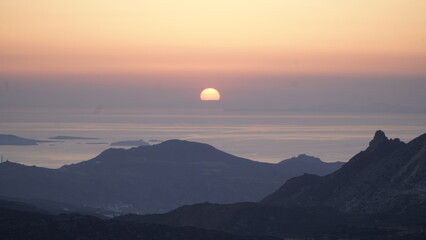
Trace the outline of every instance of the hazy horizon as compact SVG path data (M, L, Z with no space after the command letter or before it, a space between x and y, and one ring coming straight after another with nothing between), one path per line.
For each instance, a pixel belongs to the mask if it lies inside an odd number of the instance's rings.
M212 2L153 0L121 2L100 0L64 2L41 0L36 2L4 0L0 5L0 110L30 108L81 108L111 111L119 109L191 109L207 107L198 97L203 88L214 87L223 95L217 107L228 110L281 111L295 110L323 112L336 112L425 113L426 65L426 22L423 11L426 7L425 1L419 0L342 1L334 0L324 3L315 0L299 1L268 0L264 1L220 0Z
M7 111L0 118L0 128L3 134L12 134L31 139L48 140L48 138L61 135L100 138L96 140L68 140L56 143L43 143L38 146L0 146L0 152L11 161L27 164L54 168L91 159L110 147L110 143L117 141L142 139L146 141L153 139L161 141L172 139L186 140L210 144L225 152L257 161L275 163L302 154L313 155L327 162L340 161L346 162L357 153L367 147L376 130L383 130L391 138L399 138L403 141L407 142L424 133L424 124L426 120L426 114L405 114L396 113L378 114L306 113L276 112L265 114L265 112L223 111L214 104L208 109L194 109L167 111L159 110L152 112L145 110L134 111L128 110L117 111L82 109L41 110Z
M262 111L266 113L275 111L330 112L357 113L426 113L424 88L426 90L426 81L424 77L327 77L315 76L305 77L297 76L269 77L263 78L259 76L234 78L226 77L209 80L200 80L159 77L133 76L59 76L55 77L21 76L8 76L0 75L0 107L2 111L7 110L31 108L38 109L57 109L76 108L96 111L102 109L111 111L123 109L136 110L173 109L177 110L211 108L212 103L199 102L199 95L202 89L209 87L214 87L220 91L222 99L213 106L225 110Z
M333 0L327 3L310 0L301 2L272 0L247 2L241 0L205 2L187 0L178 2L169 0L116 2L99 0L64 2L45 0L35 2L6 0L0 2L0 114L1 133L9 133L31 138L45 138L51 135L68 135L93 132L109 140L123 140L159 137L163 140L179 138L210 143L228 152L262 161L274 162L303 153L316 155L326 161L345 161L364 146L374 131L380 129L407 140L423 132L426 125L426 23L422 9L426 8L426 3L420 0L362 1L353 2ZM103 150L100 145L81 149L71 145L70 149L51 146L32 155L37 163L46 157L52 165L64 150L63 158L77 161L77 156L89 157ZM220 101L200 101L200 92L206 88L216 88L220 94ZM154 130L148 136L142 131ZM115 127L123 132L111 132Z

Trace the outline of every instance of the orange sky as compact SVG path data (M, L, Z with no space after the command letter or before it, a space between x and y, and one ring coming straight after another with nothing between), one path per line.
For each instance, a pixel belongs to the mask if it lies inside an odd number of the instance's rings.
M159 73L182 74L256 74L260 75L271 74L332 74L426 75L426 0L330 0L326 1L314 0L266 0L260 1L226 0L205 1L195 0L129 0L125 1L101 0L78 0L68 1L46 0L0 0L0 74L31 74L35 73L52 74L110 73L119 74L155 74Z

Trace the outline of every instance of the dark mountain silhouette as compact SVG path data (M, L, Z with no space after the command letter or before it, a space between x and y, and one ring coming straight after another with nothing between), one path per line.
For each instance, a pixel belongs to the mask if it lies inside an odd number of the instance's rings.
M59 169L49 169L29 166L8 162L0 164L0 195L29 199L45 199L54 201L100 208L108 211L153 213L169 211L183 205L205 202L226 203L246 201L258 201L276 189L286 180L291 177L297 176L305 172L321 174L328 173L338 169L342 163L325 163L314 159L315 167L311 167L309 162L304 168L294 159L277 164L263 163L237 157L226 153L206 144L176 140L170 140L160 144L129 149L108 149L93 159L76 164L64 166Z
M38 143L49 142L54 142L52 141L37 140L19 137L15 135L5 134L0 134L0 145L15 145L19 146L20 145L24 146L29 145L38 145Z
M219 230L237 234L258 235L267 235L288 238L341 239L426 239L426 200L424 196L426 173L425 168L426 138L425 134L406 144L397 139L388 139L382 131L377 131L367 150L358 154L339 170L324 177L308 174L288 180L280 189L259 203L214 204L206 203L182 207L165 214L143 215L127 215L116 218L124 221L165 224L173 226L188 226Z
M279 240L276 238L272 237L240 236L212 230L206 230L187 227L175 227L153 224L135 223L113 220L103 220L95 217L75 214L50 215L41 213L4 208L0 206L0 238L14 240L34 240L57 239L71 240L72 239L111 240L130 240L128 239L141 240L197 240L201 239L210 240Z
M49 212L45 210L32 205L28 204L24 202L16 201L12 201L1 199L0 200L0 209L6 209L22 211L31 212L43 213L47 213Z
M246 235L269 235L283 237L292 237L296 236L303 231L317 234L331 231L339 225L344 218L344 214L326 209L297 209L283 208L245 202L247 203L219 204L204 203L187 206L184 206L165 214L141 215L132 214L120 216L114 219L125 221L144 223L154 223L180 227L184 226L188 226L207 229L212 229Z
M346 212L354 213L375 212L398 209L402 211L408 207L422 204L426 202L426 133L406 144L397 139L388 139L382 131L377 131L368 148L355 156L339 170L329 175L322 177L307 174L287 181L280 189L263 200L262 203L277 206L326 206Z
M64 213L69 214L71 213L76 214L80 214L93 216L101 218L105 218L109 215L112 216L115 212L108 212L104 210L66 203L42 199L27 199L11 197L4 196L0 196L0 208L5 208L26 211L34 211L43 213L54 214L62 214ZM29 208L22 208L22 206L29 206ZM15 206L16 204L16 208L10 206Z
M298 174L303 173L314 173L320 175L325 175L331 173L329 168L325 168L324 166L324 162L322 161L318 158L304 154L301 154L296 157L291 158L280 162L278 164L282 166L291 166L291 168L295 173L297 172ZM340 168L344 163L345 162L333 162L328 164L331 168L334 166L336 170Z
M139 139L141 140L134 140L122 141L114 142L109 145L113 146L148 146L149 144L150 143L143 141L145 140Z
M350 214L341 212L334 209L323 207L296 207L288 208L272 206L256 203L215 204L204 203L188 206L184 206L165 214L141 215L132 214L116 217L117 220L141 223L152 223L180 227L186 226L227 232L242 235L265 235L288 239L378 239L426 239L426 215L425 206L421 209L411 209L405 213L385 212L370 214Z

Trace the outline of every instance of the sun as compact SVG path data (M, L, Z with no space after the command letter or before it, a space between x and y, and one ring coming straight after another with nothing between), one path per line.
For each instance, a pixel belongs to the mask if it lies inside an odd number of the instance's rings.
M207 88L203 90L200 95L200 99L203 101L219 101L221 97L219 92L216 89L212 88Z

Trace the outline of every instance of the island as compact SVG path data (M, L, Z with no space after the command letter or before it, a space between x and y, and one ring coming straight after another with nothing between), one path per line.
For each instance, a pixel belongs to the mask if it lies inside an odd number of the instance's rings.
M34 145L38 145L38 143L49 142L55 142L53 141L38 140L19 137L15 135L7 134L0 134L0 145L8 145L23 146Z
M48 139L63 140L97 140L100 138L85 137L69 136L54 136L56 137L51 137Z
M141 139L140 140L136 140L122 141L114 142L109 145L113 146L149 146L150 144Z

